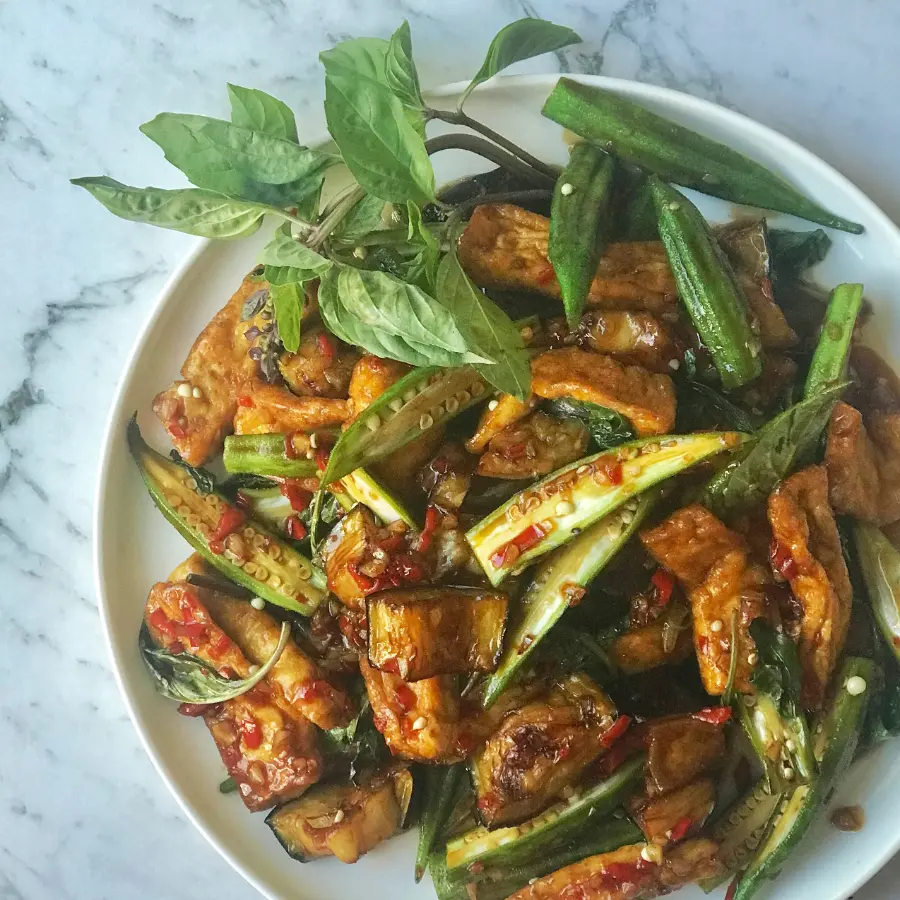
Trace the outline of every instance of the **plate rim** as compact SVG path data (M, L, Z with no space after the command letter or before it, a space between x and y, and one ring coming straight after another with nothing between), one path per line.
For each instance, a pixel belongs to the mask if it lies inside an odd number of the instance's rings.
M178 788L144 728L125 684L121 662L110 629L110 597L105 574L105 513L108 502L109 472L113 458L117 426L129 412L123 406L133 380L136 361L163 311L180 284L214 242L210 239L196 238L194 244L173 270L156 296L129 350L104 423L99 461L93 494L92 527L92 569L104 642L118 690L138 739L157 773L188 820L225 861L261 895L269 900L284 900L283 896L271 892L215 837ZM889 231L900 246L900 227L860 188L838 169L795 140L747 115L714 102L673 88L610 76L553 72L524 75L500 75L476 88L476 93L482 95L518 88L550 87L562 77L582 83L625 92L628 96L640 99L663 100L667 105L716 117L739 129L756 133L770 147L783 149L800 158L804 166L837 183L865 209L868 215ZM877 856L853 878L849 890L851 894L866 883L900 851L900 833L900 828ZM424 91L426 97L440 99L458 96L468 85L468 81L457 81ZM331 141L327 133L316 144Z

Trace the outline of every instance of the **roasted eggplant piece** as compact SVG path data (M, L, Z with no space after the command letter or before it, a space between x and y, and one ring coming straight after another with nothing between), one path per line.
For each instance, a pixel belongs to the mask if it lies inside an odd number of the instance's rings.
M302 397L347 398L351 374L359 357L358 351L330 334L321 326L303 328L297 353L283 353L278 361L279 372L292 392Z
M358 503L333 528L326 539L321 552L329 590L346 606L356 609L364 609L366 591L363 586L367 577L361 568L374 559L377 548L378 527L372 511Z
M661 619L648 624L627 630L612 641L607 650L611 662L622 674L629 675L646 671L661 666L682 662L690 655L692 647L690 627L678 631L671 647L667 647L667 622Z
M473 588L424 587L384 591L368 596L368 659L372 666L397 675L407 681L417 681L440 675L495 671L502 651L509 598L504 593Z
M412 795L413 779L408 769L396 767L362 779L359 784L329 785L317 788L301 798L277 808L267 816L266 822L288 854L298 861L309 862L322 857L334 856L343 863L353 863L376 846L396 834L404 826Z
M457 511L464 503L472 482L476 461L460 444L448 443L441 447L434 459L419 473L419 485L427 494L429 503L445 511Z
M472 776L478 799L479 814L484 825L490 829L523 821L539 813L557 799L604 750L604 734L614 727L615 707L606 695L586 675L572 675L550 691L544 698L528 704L509 715L472 760Z
M503 394L494 400L490 401L483 411L475 432L466 443L466 448L473 453L480 453L485 450L491 440L507 428L524 418L537 406L538 400L533 394L523 401L509 394Z
M654 372L669 373L680 365L678 345L670 328L661 318L650 313L612 310L593 310L583 316L577 330L578 343L582 348L614 356L621 362L630 365L640 365Z
M727 711L717 708L711 711L705 710L690 716L673 716L646 724L645 746L648 754L648 763L646 773L646 789L649 796L656 797L683 787L724 765L726 748L723 726L728 719ZM707 716L714 719L719 718L724 719L718 723L704 720Z
M648 841L663 846L669 843L677 843L697 833L702 827L715 806L716 796L715 784L709 779L701 779L655 798L645 796L633 798L627 805L629 812L644 834Z

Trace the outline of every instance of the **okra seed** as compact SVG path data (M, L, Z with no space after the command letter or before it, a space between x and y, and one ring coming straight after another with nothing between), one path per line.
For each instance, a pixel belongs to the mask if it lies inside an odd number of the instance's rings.
M315 458L315 453L314 449L310 448L306 450L305 455L306 460L311 460Z
M673 371L677 371L680 367L680 361L677 359L672 359L669 363L669 368L673 370Z
M255 577L259 580L264 582L268 578L269 572L265 567L257 565L256 570Z
M453 415L459 408L459 401L455 397L451 397L446 400L445 405L446 410L448 414Z
M514 505L510 507L507 514L510 519L514 521L522 517L523 513L522 509L518 505Z
M209 540L213 534L212 530L209 526L204 523L198 525L196 530L199 532L204 539Z
M281 549L277 544L271 543L266 549L268 556L273 560L278 560L281 554Z
M796 743L792 740L787 740L785 744L786 750L790 753L796 752Z
M498 407L499 403L498 399L492 399L488 404L488 411L494 411Z
M176 510L181 500L180 496L173 494L171 495L167 495L165 499L169 506Z
M261 549L265 546L266 540L264 536L260 534L256 534L250 539L255 549Z
M472 399L472 394L468 391L464 390L457 395L457 398L462 406L466 404Z
M265 609L265 600L259 597L255 597L250 601L250 605L255 609L260 611Z
M204 502L208 505L214 508L217 508L219 504L218 498L214 494L209 494L204 498Z
M473 383L471 387L471 396L477 397L484 393L485 386L482 382L478 381Z
M277 575L273 575L268 579L268 584L275 589L278 589L282 584L281 578Z
M259 666L254 664L249 666L248 671L249 675L254 675L258 672L260 668Z
M567 182L562 185L560 189L560 193L564 196L570 196L574 191L575 189L573 184Z
M403 402L401 398L397 397L390 401L389 406L390 409L395 412L399 412L403 406Z
M564 500L557 503L555 509L557 515L562 516L570 515L575 509L574 505L569 501Z
M380 418L376 415L372 415L366 419L366 425L370 431L374 432L378 430L381 424Z
M427 720L423 717L419 717L413 722L412 729L415 731L419 731L424 729L427 724Z
M421 416L419 420L419 424L420 430L425 431L432 427L434 423L433 417L426 413Z
M302 566L297 573L297 576L302 580L308 580L311 576L311 571L306 566Z
M634 517L634 513L626 509L620 513L620 518L621 522L627 525L633 521Z
M334 824L338 824L342 822L345 818L345 814L343 809L339 809L335 814L334 820Z
M243 567L243 568L247 575L254 577L256 573L258 568L256 564L252 561L248 561Z
M191 392L194 399L202 399L204 395L202 390L198 387L194 387Z
M195 479L189 477L186 478L184 483L190 490L195 491L197 490L197 483Z
M754 653L750 653L747 658L748 664L752 666L757 664L759 659L758 654Z
M676 211L680 209L680 205L677 201L673 201L666 206L671 211Z
M318 437L316 433L312 433L309 437L309 444L311 448L316 449L318 448Z
M415 388L411 388L405 392L403 396L403 400L407 403L412 402L417 396L418 392Z
M179 397L186 398L190 397L192 394L192 385L188 382L181 382L177 387L176 392Z
M179 515L183 517L187 517L191 512L190 506L183 505L178 507L177 511Z
M717 633L721 631L723 627L723 622L720 620L714 620L710 625L710 630L715 633Z
M852 696L858 696L864 693L867 688L867 683L861 676L851 676L847 681L845 686L848 693Z
M783 777L787 780L792 780L794 777L794 769L790 767L785 767L782 771Z

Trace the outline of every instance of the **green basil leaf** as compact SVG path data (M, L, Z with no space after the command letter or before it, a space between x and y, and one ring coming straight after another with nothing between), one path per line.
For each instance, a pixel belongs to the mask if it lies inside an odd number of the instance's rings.
M746 442L738 458L713 477L703 490L700 502L721 518L738 510L763 502L780 481L811 458L830 417L833 406L847 385L842 383L792 406L771 420L757 432L752 441Z
M778 705L783 715L787 717L794 717L801 713L801 695L802 673L795 645L785 633L776 631L765 619L757 618L750 623L749 632L755 644L760 660L760 665L751 677L752 683L760 690L770 694Z
M338 225L332 233L332 239L348 243L352 243L382 227L385 201L377 197L368 194L357 203Z
M490 44L483 64L461 97L458 105L460 108L474 88L515 63L544 54L582 41L581 37L570 28L535 18L523 18L506 26L499 31Z
M259 256L259 261L265 265L278 266L288 266L316 273L323 271L329 267L330 262L315 251L291 237L290 224L286 224L277 229L271 241L264 247Z
M811 231L796 231L785 229L770 229L768 233L772 263L776 279L794 279L799 277L808 269L824 260L832 245L831 239L824 229L819 228Z
M465 329L468 345L473 351L488 359L491 364L474 366L478 372L497 389L523 400L530 394L531 374L530 363L519 329L502 310L481 292L467 277L454 251L445 255L439 267L437 275L437 298L451 312L456 322Z
M423 224L421 209L411 201L407 204L409 217L407 238L409 247L414 250L414 255L407 267L405 280L420 287L434 296L438 267L440 263L440 245L434 234Z
M277 662L290 638L290 626L286 621L282 627L279 641L272 655L256 673L245 679L226 679L215 672L207 661L183 653L174 655L155 644L145 622L141 626L138 641L140 655L154 679L157 691L170 699L193 704L216 704L245 694L266 677Z
M207 495L216 491L216 481L214 475L206 469L202 467L192 466L183 459L178 451L174 449L170 451L170 457L172 461L189 472L196 482L198 494Z
M234 125L268 134L298 143L298 134L294 114L286 104L274 97L260 90L247 88L228 83L227 87L231 106L231 120Z
M358 182L368 193L386 201L401 203L411 200L421 205L433 201L435 190L433 169L424 142L424 118L421 112L405 107L386 82L386 61L389 45L387 41L370 38L360 38L339 43L335 48L319 55L326 69L325 113L329 130L340 150L346 164Z
M73 179L72 183L85 189L111 212L122 218L209 238L228 239L248 236L259 228L266 213L279 211L259 203L230 199L215 192L197 189L169 190L157 188L135 188L104 176Z
M390 40L386 58L385 75L388 86L405 105L419 109L424 109L425 105L421 92L418 74L412 56L411 37L409 23L405 20L395 32Z
M299 146L292 141L237 126L225 121L202 116L163 113L141 126L141 131L162 148L167 160L181 170L194 185L233 197L282 207L293 206L319 191L327 168L338 161L333 155Z
M299 350L302 314L305 302L305 297L301 284L294 282L270 285L270 296L272 300L279 337L286 350L291 353L295 353Z
M229 794L238 790L237 784L232 777L229 776L219 784L219 790L221 794Z
M584 423L590 433L597 450L603 450L618 446L634 439L635 434L629 421L618 413L608 408L595 404L570 398L559 398L545 403L546 410L558 418L569 419L576 419Z
M450 367L489 362L486 357L470 349L461 323L451 311L420 289L383 272L362 270L335 263L322 277L318 295L320 314L330 330L341 339L382 357L403 361L415 366L436 365Z
M270 285L303 284L318 277L318 273L290 266L281 266L265 265L263 277Z

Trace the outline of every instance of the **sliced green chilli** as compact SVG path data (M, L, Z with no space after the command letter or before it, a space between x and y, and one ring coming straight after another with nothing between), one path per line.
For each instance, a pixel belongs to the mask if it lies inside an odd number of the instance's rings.
M541 110L544 115L618 157L670 181L733 202L788 213L820 224L858 234L864 231L863 225L837 216L805 196L782 177L736 150L663 117L627 98L610 91L561 78Z
M245 513L216 492L202 493L190 472L150 448L143 439L136 421L132 418L127 431L129 447L152 499L164 516L203 557L225 576L268 602L303 615L310 615L326 595L325 577L309 560L271 532L246 517Z
M446 861L449 878L457 877L475 864L500 867L521 865L541 856L550 846L556 846L578 834L589 820L599 821L618 807L639 787L647 757L640 755L628 760L606 779L551 807L538 816L520 825L490 830L481 826L448 842L446 852Z
M367 466L383 458L433 428L442 424L488 396L489 389L485 381L470 367L449 370L427 366L410 372L367 407L341 436L332 451L323 478L323 484L330 484L358 468Z
M896 659L900 663L900 553L880 530L873 526L857 521L853 525L854 540L869 600L882 636Z
M659 231L682 300L704 344L708 349L725 388L729 390L740 387L759 377L762 371L761 339L751 326L748 302L720 246L700 212L684 195L652 176L649 183L659 219Z
M492 584L498 585L509 575L522 570L532 561L569 540L574 534L614 511L630 498L716 454L740 446L746 436L736 432L716 432L642 439L584 458L556 471L541 481L517 494L470 529L466 535L475 555Z
M568 163L557 181L551 207L548 254L559 283L566 316L570 328L575 329L578 325L605 241L610 230L612 190L615 161L611 156L586 141L572 148Z
M298 478L318 476L318 471L315 460L315 450L310 441L311 436L297 433L269 433L265 434L232 435L225 438L223 460L226 471L230 473L247 473L273 477L294 477Z
M610 561L641 524L656 499L656 492L649 492L634 498L590 527L551 555L539 567L518 608L511 613L513 623L506 640L505 650L497 669L487 682L482 702L484 707L490 706L520 671L535 649L568 608L581 600L587 586Z
M846 372L852 336L863 298L863 285L846 282L835 287L830 296L819 340L808 373L803 396L809 398L846 380Z

